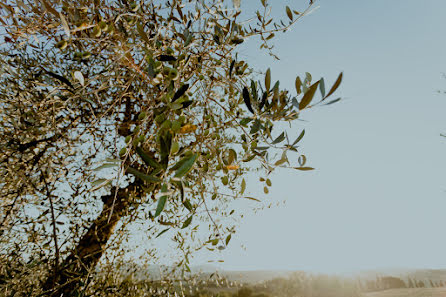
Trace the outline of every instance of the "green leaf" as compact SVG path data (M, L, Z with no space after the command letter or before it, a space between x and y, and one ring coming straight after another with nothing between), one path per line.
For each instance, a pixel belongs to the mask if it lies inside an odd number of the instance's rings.
M237 160L237 154L234 149L229 149L228 152L228 165L232 164L233 162Z
M307 84L306 79L302 84L302 93L306 93L308 89L308 82Z
M296 90L298 95L301 94L302 90L301 91L302 83L302 82L299 76L296 77L295 86Z
M182 162L175 174L175 177L179 177L178 178L182 177L188 173L192 168L197 158L197 154L193 154L193 155L186 157L179 161L180 162Z
M179 189L180 191L181 201L184 201L185 200L184 193L183 181L181 180L172 180L171 182L176 185Z
M281 159L279 160L273 165L278 166L279 166L285 163L286 162L288 162L287 153L287 152L285 149L282 154Z
M74 87L71 83L67 78L63 76L58 74L51 71L46 70L45 72L52 77L67 85L68 86L73 89ZM67 41L66 40L62 40L58 42L55 46L59 48L67 45ZM65 98L63 99L66 99L66 96L61 96ZM84 52L87 53L89 52Z
M157 60L160 61L164 62L175 61L177 60L174 56L170 55L166 55L162 54L162 55L157 56Z
M296 144L304 137L305 133L305 129L304 129L293 143L292 146L294 146Z
M292 22L293 18L293 15L291 10L289 6L286 6L286 12L288 17Z
M225 244L228 245L231 239L231 234L230 234L226 237Z
M268 93L265 91L262 96L261 102L260 102L259 106L259 110L260 112L266 103L266 101L268 97Z
M261 123L260 120L256 119L252 125L250 131L251 134L256 134L254 133L258 132L261 127Z
M336 81L332 87L329 92L323 99L323 100L325 99L335 92L339 86L342 81L343 75L343 73L341 72Z
M283 132L270 144L276 144L282 142L285 138L285 133Z
M181 228L183 229L187 227L191 224L193 218L192 214L191 216L189 216L183 224Z
M267 71L266 70L265 81L265 85L266 91L269 91L270 90L271 78L271 71L269 67Z
M298 103L296 98L294 97L293 96L291 103L292 101L292 105L298 109L299 103Z
M98 179L92 182L91 183L92 186L96 186L105 182L109 180L102 178L100 179Z
M153 78L154 78L156 74L154 68L153 64L149 64L147 68L147 72L150 77Z
M189 87L189 84L185 84L181 86L175 93L172 99L172 102L174 102L178 99L185 94Z
M193 40L193 34L191 33L189 33L184 44L184 47L187 47Z
M279 97L279 87L280 83L281 82L277 81L274 86L273 88L273 92L272 105L270 106L274 107L277 106L277 101Z
M299 109L301 110L308 106L312 100L318 87L320 81L317 82L311 86L309 88L305 94L304 95L300 103L299 104Z
M168 196L163 196L159 198L156 211L154 216L156 217L160 215L163 210L166 203L167 199Z
M244 118L240 121L240 125L245 126L250 122L253 120L250 118Z
M229 74L229 78L233 77L232 76L232 72L235 65L235 60L232 60L231 65L230 63Z
M172 141L172 135L168 130L165 134L160 137L160 145L161 165L162 163L164 168L167 168Z
M253 197L244 196L246 197L243 197L243 198L251 200L258 202L262 202L258 199Z
M255 155L251 155L242 160L244 162L249 162L255 158Z
M169 230L170 230L170 228L166 228L168 229L165 229L158 234L155 238L157 238L161 236L161 235L165 233Z
M242 179L241 185L241 189L240 194L243 195L246 189L246 183L245 179Z
M144 181L151 183L158 183L162 180L154 176L145 174L131 167L126 168L126 172L130 173Z
M149 44L150 42L150 41L147 35L144 30L143 26L139 21L137 24L137 30L139 34L143 40L144 41Z
M322 97L325 97L325 83L323 78L321 78L320 82L319 87L321 94Z
M139 147L136 147L136 151L137 153L145 163L147 165L153 168L161 168L162 166L156 160L151 157L146 153Z
M306 74L306 79L305 77L306 82L311 83L312 79L312 77L310 73L308 72L304 73Z
M189 200L185 200L183 203L183 204L186 208L187 210L188 208L189 212L192 212L193 208Z
M254 113L251 103L251 100L249 91L247 87L245 86L243 89L243 97L245 104L250 112L253 113Z
M183 109L187 108L193 104L191 103L195 103L194 102L193 100L190 100L182 102L182 107Z
M314 168L310 167L294 167L294 169L303 171L307 171L314 170Z
M171 170L176 170L180 168L183 164L184 163L188 160L186 159L192 155L192 152L191 151L187 151L185 154L186 157L184 157L180 160L173 166L172 165Z
M256 83L252 80L251 81L251 99L252 99L257 102L258 100L257 87Z
M92 187L89 191L90 192L95 191L111 183L112 180L110 179L98 179L91 183Z
M175 103L177 102L173 103L169 105L172 110L178 110L183 108L183 104L181 103Z
M287 163L287 159L282 158L280 159L277 161L276 161L274 165L277 166L279 166L285 163L286 161Z

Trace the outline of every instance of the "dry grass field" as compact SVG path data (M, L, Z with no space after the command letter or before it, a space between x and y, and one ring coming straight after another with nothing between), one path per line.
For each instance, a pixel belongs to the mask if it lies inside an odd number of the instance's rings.
M409 289L394 289L375 292L366 293L364 297L446 297L446 288L411 288Z

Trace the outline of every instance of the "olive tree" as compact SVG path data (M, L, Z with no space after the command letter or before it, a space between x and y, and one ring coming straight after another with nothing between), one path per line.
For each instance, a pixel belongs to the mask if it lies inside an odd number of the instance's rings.
M310 74L295 79L295 91L282 89L269 69L255 70L237 56L237 49L248 37L261 39L261 48L273 56L273 42L276 34L287 30L312 8L312 2L302 12L274 3L274 8L283 11L283 18L276 19L271 16L272 4L265 0L259 1L252 15L224 0L172 0L168 1L86 0L75 1L35 0L13 0L0 3L2 30L0 92L0 135L1 255L8 258L38 259L48 267L42 286L45 293L56 296L73 294L86 280L106 253L112 251L118 256L124 252L120 244L129 234L129 224L139 223L150 224L145 237L150 242L161 236L171 236L183 254L177 265L187 270L191 252L201 247L223 248L228 244L235 229L220 219L232 216L231 202L246 198L247 171L261 175L265 193L272 184L267 177L276 168L313 169L305 165L306 157L300 154L298 146L305 132L287 131L279 123L296 121L303 110L340 100L327 100L337 89L342 79L342 73L326 92L323 78L313 82ZM200 226L208 231L206 237L199 236ZM156 249L150 255L156 258Z

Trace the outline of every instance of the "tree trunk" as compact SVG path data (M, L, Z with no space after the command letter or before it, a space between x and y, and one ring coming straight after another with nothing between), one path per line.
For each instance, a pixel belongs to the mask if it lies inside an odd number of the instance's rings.
M92 273L104 252L107 243L113 233L114 229L121 218L127 214L132 204L131 196L140 196L144 194L141 188L142 182L137 179L125 188L120 188L112 187L110 194L101 197L104 204L102 211L79 242L75 249L63 262L60 266L58 271L51 274L47 279L43 285L43 289L48 292L48 296L54 297L67 296L73 296L81 284L82 280L85 280L89 273ZM125 110L124 117L118 130L118 134L124 137L130 134L130 126L134 109L134 104L128 96L125 102ZM155 187L151 187L152 192Z
M63 262L59 269L59 273L50 275L43 286L44 290L48 292L48 296L56 297L63 296L72 296L79 287L83 279L94 270L96 265L103 254L107 243L113 233L114 229L119 221L128 211L131 205L131 196L139 195L143 194L141 190L139 181L136 181L125 188L119 188L115 198L116 187L112 188L111 194L101 197L104 203L102 211L79 242L75 249Z

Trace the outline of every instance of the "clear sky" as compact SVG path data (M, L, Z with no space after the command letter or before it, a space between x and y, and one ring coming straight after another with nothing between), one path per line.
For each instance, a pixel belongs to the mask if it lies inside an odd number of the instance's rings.
M344 71L344 80L337 94L345 99L341 102L306 113L301 126L307 133L302 144L302 152L308 156L308 164L318 169L313 172L280 171L272 176L273 186L268 197L272 201L286 200L286 205L246 216L227 250L211 257L225 260L221 267L227 269L299 269L327 272L342 272L354 270L395 267L410 268L446 268L446 139L439 136L446 131L446 95L437 94L437 90L446 90L446 80L441 76L446 70L446 0L375 0L371 1L331 0L318 0L319 9L305 18L290 31L276 39L276 52L282 60L274 62L253 46L248 46L241 55L262 71L271 66L273 80L280 79L282 84L293 90L295 76L310 72L314 78L325 77L327 88L332 84L339 72ZM302 8L308 1L296 1L284 2ZM253 4L242 0L242 8ZM261 198L265 195L255 191Z

